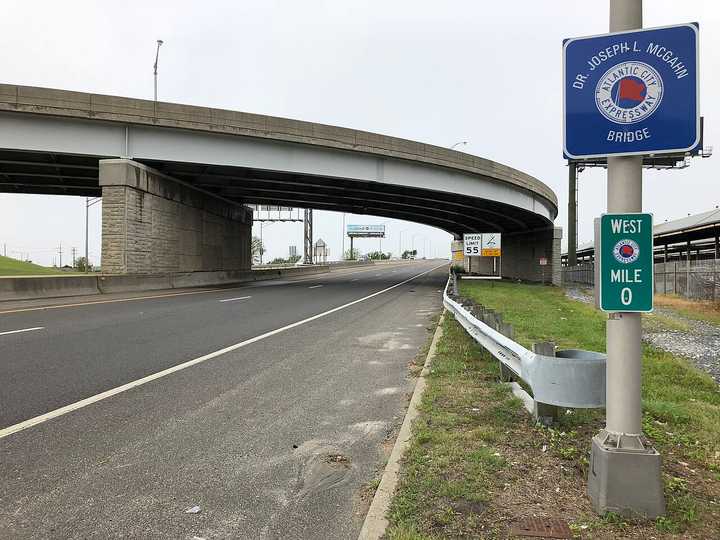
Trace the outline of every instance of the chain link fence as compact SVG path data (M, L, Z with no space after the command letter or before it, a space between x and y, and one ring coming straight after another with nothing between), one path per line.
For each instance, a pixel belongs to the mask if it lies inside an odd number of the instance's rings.
M660 263L655 265L655 292L661 294L673 294L699 300L720 301L720 260L711 260L687 261Z
M594 263L591 262L587 263L582 263L576 266L564 267L561 269L562 273L562 281L563 285L586 285L590 286L594 285Z
M654 272L655 282L655 294L672 294L698 300L720 301L720 260L716 259L689 261L679 261L655 264ZM563 285L577 285L594 286L594 263L584 263L576 266L562 268Z

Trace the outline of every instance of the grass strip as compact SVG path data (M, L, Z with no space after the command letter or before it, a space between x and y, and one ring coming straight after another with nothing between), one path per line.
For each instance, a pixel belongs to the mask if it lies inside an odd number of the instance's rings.
M614 515L596 516L585 493L590 440L604 423L603 410L574 410L563 416L555 428L536 427L504 384L499 383L499 363L471 339L451 316L447 316L428 383L396 495L388 515L391 525L386 537L400 540L446 538L505 538L512 523L532 515L565 518L579 538L720 538L720 391L714 382L683 359L650 347L644 347L643 418L644 431L663 455L663 469L668 507L667 515L651 522L627 519ZM561 289L523 284L478 281L461 283L462 294L503 313L504 320L513 324L517 341L528 347L535 341L555 341L561 347L604 351L606 317L591 306L567 298Z

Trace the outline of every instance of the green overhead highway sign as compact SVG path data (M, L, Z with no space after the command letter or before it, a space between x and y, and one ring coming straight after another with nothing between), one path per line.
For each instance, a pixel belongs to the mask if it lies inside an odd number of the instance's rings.
M603 214L601 218L599 259L600 267L600 306L603 311L614 312L648 312L653 310L653 292L654 284L653 273L654 261L653 257L652 214L646 213L624 213L622 214Z

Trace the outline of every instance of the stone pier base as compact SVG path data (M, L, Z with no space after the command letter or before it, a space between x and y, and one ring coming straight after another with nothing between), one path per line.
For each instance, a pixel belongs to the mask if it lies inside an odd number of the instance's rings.
M102 268L104 273L141 274L212 271L249 270L251 266L251 239L252 211L248 208L195 188L139 163L125 159L100 160L99 181L102 191Z
M562 229L558 227L519 233L502 234L502 277L551 284L561 286L561 249Z

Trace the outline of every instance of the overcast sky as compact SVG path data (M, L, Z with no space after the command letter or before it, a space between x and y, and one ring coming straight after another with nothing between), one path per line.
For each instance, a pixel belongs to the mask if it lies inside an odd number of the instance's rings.
M553 187L561 202L557 225L566 226L567 168L562 156L561 111L561 39L603 33L609 28L607 2L508 0L502 2L417 0L395 1L296 0L256 1L126 1L122 2L3 0L0 22L0 79L5 83L48 87L152 99L155 39L165 39L160 58L159 95L161 100L280 116L371 131L444 146L467 140L465 151L521 169ZM65 263L72 246L84 250L84 199L72 197L0 194L0 250L6 243L9 256L27 252L36 263L51 264L62 243ZM701 112L706 118L705 145L720 144L720 4L715 0L698 1L644 0L644 27L700 22ZM720 157L697 159L685 170L645 172L644 210L654 212L657 222L711 209L720 204ZM450 235L432 228L379 218L347 215L347 223L385 223L389 233L381 248L397 253L400 231L404 229L402 249L427 247L429 255L447 255ZM580 175L579 242L592 238L592 219L605 210L605 170L589 170ZM302 246L302 224L272 224L262 232L270 257L287 256L288 245ZM316 211L315 237L327 241L332 259L340 253L342 215ZM100 255L100 205L91 208L91 259ZM379 240L362 240L357 245L363 252L379 247Z

